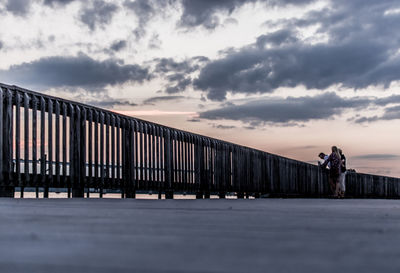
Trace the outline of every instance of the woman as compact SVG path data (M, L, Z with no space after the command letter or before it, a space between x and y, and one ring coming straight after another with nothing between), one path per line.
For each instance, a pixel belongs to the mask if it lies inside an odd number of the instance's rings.
M322 168L326 168L326 167L330 162L329 177L329 182L331 186L334 196L334 197L338 197L339 189L339 179L341 171L341 158L339 154L338 149L336 146L332 146L331 151L332 149L332 152L329 156L327 160L322 164Z

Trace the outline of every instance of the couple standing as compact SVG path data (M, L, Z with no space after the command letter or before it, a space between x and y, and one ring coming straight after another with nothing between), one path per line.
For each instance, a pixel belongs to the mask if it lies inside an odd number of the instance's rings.
M335 146L331 147L332 152L330 155L326 155L320 152L319 157L325 161L320 165L324 170L327 166L329 169L329 183L334 197L339 198L344 198L345 192L345 185L346 163L346 158L341 149L339 149Z

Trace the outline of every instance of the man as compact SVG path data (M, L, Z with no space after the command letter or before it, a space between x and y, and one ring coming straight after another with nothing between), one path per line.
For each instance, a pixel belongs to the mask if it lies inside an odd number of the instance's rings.
M322 161L323 159L323 162L318 161L318 165L320 166L328 159L329 155L324 154L326 153L321 152L318 156ZM330 167L330 161L327 166L328 166L329 169Z
M345 192L345 186L346 168L346 158L341 149L338 149L339 153L341 157L341 173L339 178L339 182L340 188L339 186L340 191L339 192L339 196L342 198L344 198Z
M327 161L329 157L329 155L324 154L326 153L321 152L318 156L319 156L319 158L323 160L322 164L319 160L318 162L318 166L321 167L323 168L321 169L326 169L327 166L329 170L330 168L331 170L331 162ZM336 183L334 182L333 181L329 175L329 185L332 193L335 195L336 191Z

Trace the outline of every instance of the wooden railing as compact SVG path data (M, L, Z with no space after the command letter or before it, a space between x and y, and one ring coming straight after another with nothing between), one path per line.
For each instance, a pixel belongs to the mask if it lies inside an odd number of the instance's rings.
M159 197L171 198L178 192L196 195L197 198L209 198L212 193L223 199L228 192L240 198L251 196L258 197L262 195L285 196L321 197L329 195L327 176L318 166L290 159L220 140L168 127L87 105L42 94L17 87L0 83L0 196L14 196L15 187L19 189L22 198L26 187L43 189L44 197L49 197L49 188L65 188L68 192L68 197L84 197L85 193L89 196L89 189L94 189L102 195L105 190L115 190L121 193L122 198L134 198L137 191L157 193ZM347 174L348 195L356 197L380 197L395 198L399 197L399 179L361 174Z

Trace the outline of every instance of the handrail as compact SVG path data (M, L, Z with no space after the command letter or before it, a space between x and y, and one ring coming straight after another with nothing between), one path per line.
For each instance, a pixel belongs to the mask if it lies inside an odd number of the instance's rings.
M228 193L234 192L239 198L252 195L256 197L267 194L317 197L329 195L327 175L315 165L279 156L255 149L147 121L85 104L51 96L18 87L0 83L0 196L12 196L15 187L20 187L22 196L25 187L41 187L45 189L44 196L48 197L48 188L68 188L68 196L83 197L86 189L95 188L99 190L101 198L104 189L120 189L121 197L134 198L137 190L144 191L158 192L160 198L164 193L166 198L173 198L174 192L181 191L193 194L198 198L209 198L212 193L218 194L221 199ZM348 174L350 188L362 177L363 181L372 181L373 187L367 192L358 190L352 194L356 196L376 194L385 197L395 198L399 196L398 179L386 177L360 174ZM383 196L376 184L377 179L390 184L390 190L385 190Z

